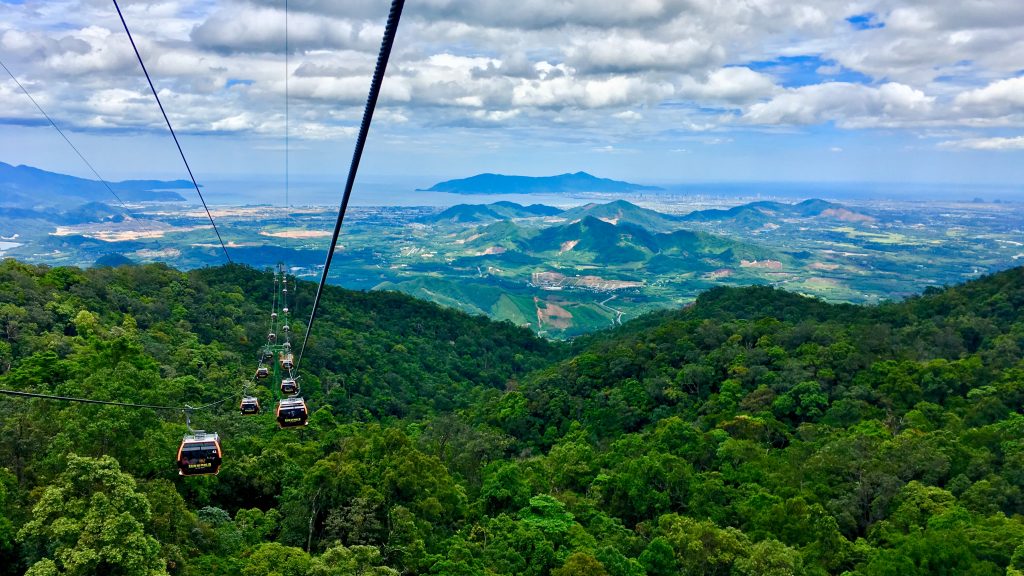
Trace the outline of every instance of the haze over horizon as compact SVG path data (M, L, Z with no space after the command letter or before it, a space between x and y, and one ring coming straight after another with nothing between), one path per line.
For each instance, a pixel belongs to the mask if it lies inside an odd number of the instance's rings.
M436 181L487 172L541 176L583 170L601 177L648 183L725 182L858 182L1012 184L1024 180L1024 3L1002 0L971 8L955 2L834 1L772 2L738 5L662 0L607 7L580 1L558 3L433 0L408 4L359 177L370 180L423 178ZM284 4L255 0L204 2L181 0L163 3L131 2L123 8L200 182L239 179L282 180L284 161ZM6 64L108 179L185 177L113 8L108 2L7 0L0 2L0 51ZM294 179L340 180L346 168L388 5L383 0L333 3L310 0L290 5L291 168ZM89 173L9 78L0 78L0 160L82 176Z

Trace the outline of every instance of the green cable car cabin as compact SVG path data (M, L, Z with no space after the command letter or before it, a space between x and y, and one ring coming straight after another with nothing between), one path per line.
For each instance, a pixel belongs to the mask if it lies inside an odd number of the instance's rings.
M198 429L194 434L184 436L178 452L177 463L180 476L217 475L222 462L222 451L218 435L214 433L206 433Z

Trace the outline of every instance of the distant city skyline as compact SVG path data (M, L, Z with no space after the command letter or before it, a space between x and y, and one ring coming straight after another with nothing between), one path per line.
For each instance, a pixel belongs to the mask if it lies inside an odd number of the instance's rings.
M422 184L484 172L541 176L582 170L603 177L646 183L739 181L1015 184L1024 180L1024 2L898 2L881 0L732 3L650 0L620 4L582 1L505 3L494 0L426 0L408 3L361 171L364 179ZM272 183L284 179L284 2L265 0L171 2L124 2L123 7L200 182L233 179ZM91 0L0 0L0 57L107 179L182 178L185 174L110 2ZM291 171L295 179L340 180L346 169L389 3L379 0L336 2L297 0L290 2ZM92 176L9 78L0 75L0 160L86 177Z

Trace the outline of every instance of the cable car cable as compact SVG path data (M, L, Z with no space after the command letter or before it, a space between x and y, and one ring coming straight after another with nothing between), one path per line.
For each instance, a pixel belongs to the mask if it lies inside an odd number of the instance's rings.
M176 411L181 411L190 410L195 411L207 409L220 404L236 396L237 392L232 395L216 401L196 407L184 406L176 406L156 405L99 400L93 399L28 392L12 390L0 389L0 394L21 397L82 403L117 406L131 408Z
M112 0L141 67L166 123L193 184L217 236L228 264L232 262L220 233L194 176L178 139L160 99L150 76L124 18L117 0Z
M148 409L161 410L180 411L184 409L180 406L169 406L129 403L81 398L46 394L34 393L12 390L0 389L0 394L22 397L34 398L72 402L95 404L118 406L122 407Z
M203 410L223 403L237 396L238 396L238 392L235 392L230 395L219 400L206 404L196 407L190 408L194 411Z
M306 345L315 320L320 300L325 286L345 215L349 202L360 160L364 149L373 115L398 27L405 0L392 0L391 6L368 96L349 170L343 195L331 242L327 254L322 276L320 280L312 306L310 317L295 366L296 370L301 363Z

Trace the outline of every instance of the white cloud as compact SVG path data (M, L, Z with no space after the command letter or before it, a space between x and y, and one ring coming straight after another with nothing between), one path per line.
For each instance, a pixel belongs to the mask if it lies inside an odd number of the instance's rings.
M980 72L1002 76L1021 69L1021 55L1024 48L1024 3L1012 0L976 2L962 2L958 0L913 0L905 2L883 0L870 3L885 27L868 30L848 30L831 40L821 39L818 46L825 55L846 67L878 78L920 85L940 79L963 75L964 63L968 63L967 76Z
M581 39L566 51L567 62L574 67L583 71L600 73L609 72L615 73L660 70L701 70L725 59L725 50L720 46L704 42L696 38L684 38L668 42L614 33L610 35L597 35Z
M674 130L682 134L757 125L797 127L831 122L842 129L884 127L920 130L969 128L982 140L986 128L1024 127L1024 1L963 2L950 0L766 0L727 3L711 0L638 0L620 3L585 0L423 0L407 4L376 121L402 130L435 132L449 126L472 129L497 125L521 129L522 137L561 139L573 131L581 141L616 141ZM160 90L166 91L168 111L179 130L270 135L283 129L283 14L278 0L179 0L151 3L142 0L126 5L126 16ZM65 125L82 128L161 130L161 122L116 16L108 4L94 0L62 0L58 2L0 3L0 51L44 106ZM388 6L387 0L290 0L292 120L296 138L347 137L359 122ZM817 77L800 78L801 86L789 87L783 72L763 64L784 56L817 56ZM17 90L0 83L0 104L14 120L37 119ZM858 31L844 19L867 11L884 27ZM850 69L867 75L863 80L832 81Z
M757 72L745 67L728 67L713 71L700 82L691 78L686 78L682 81L679 94L683 96L699 100L722 101L737 103L749 103L769 96L779 91L771 76Z
M1024 76L996 81L983 88L972 90L960 94L954 99L957 105L985 115L1001 115L1016 112L1024 113Z
M951 141L946 141L939 144L939 147L955 149L966 149L990 151L1024 150L1024 136L1006 137L975 138Z
M563 107L602 108L627 105L662 99L672 94L673 88L666 83L653 83L641 78L623 75L616 75L601 79L583 80L567 76L562 76L551 79L523 81L514 87L512 95L512 105L520 107L558 108Z
M752 105L742 117L749 123L775 125L808 125L831 121L842 127L854 128L880 126L899 126L913 123L927 118L934 107L934 98L906 85L895 83L888 83L876 88L862 85L842 82L832 82L823 84L805 86L787 90L768 101Z

